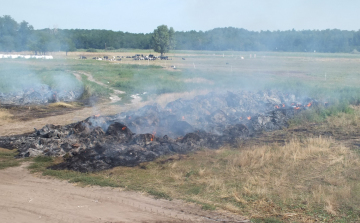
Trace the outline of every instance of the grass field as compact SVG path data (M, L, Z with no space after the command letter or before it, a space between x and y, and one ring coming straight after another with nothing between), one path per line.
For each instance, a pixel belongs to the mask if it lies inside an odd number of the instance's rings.
M85 90L84 98L94 96L109 100L110 96L115 94L117 90L127 92L116 96L122 99L119 103L124 104L130 103L132 95L137 94L145 101L165 93L174 93L194 91L200 91L252 90L276 89L297 94L304 97L308 96L327 101L334 105L333 110L318 113L323 117L338 111L345 111L348 104L358 104L360 100L360 91L358 87L360 83L360 55L354 54L289 53L267 52L238 52L190 51L176 51L168 54L172 60L164 61L137 61L125 58L121 61L98 61L89 59L96 56L130 56L136 53L148 54L153 52L146 50L136 50L132 51L124 50L124 52L70 52L66 57L64 53L54 53L54 60L44 60L4 59L0 60L0 75L3 80L0 84L0 91L5 92L15 88L11 86L22 86L39 81L54 86L58 85L67 86L71 83L79 87L83 86ZM96 81L101 82L103 86L93 82L84 75L80 75L82 84L73 76L74 71L92 75ZM78 59L81 54L90 58L86 60ZM175 65L176 69L170 68Z
M277 89L328 101L331 106L326 108L314 108L303 113L291 121L291 128L301 129L292 132L289 130L277 131L267 136L266 140L256 139L259 143L242 145L236 148L225 148L215 151L205 149L185 156L164 157L152 163L146 163L134 168L120 167L91 174L85 174L69 171L59 171L47 170L46 167L62 160L49 158L36 158L30 167L32 171L85 185L94 185L119 187L146 192L158 198L171 199L177 198L200 204L205 209L221 208L250 217L255 222L354 222L359 221L360 211L360 166L359 150L350 147L359 136L360 110L356 105L360 105L360 55L350 54L290 53L264 52L243 52L177 51L168 53L172 60L164 61L136 61L129 59L114 62L76 59L81 55L91 58L97 56L130 56L136 53L147 54L154 52L143 50L121 50L109 52L70 52L66 57L64 53L54 53L54 60L0 60L0 77L7 82L0 82L0 90L9 91L13 83L22 84L27 81L18 81L20 76L28 76L54 86L58 84L56 76L67 76L66 80L73 80L78 83L72 73L77 72L91 74L96 80L116 90L126 91L118 96L128 103L131 94L143 94L143 101L165 93L186 92L196 90L211 90L220 91L245 89L252 90ZM105 98L114 93L113 90L90 81L86 75L81 75L81 81L88 95L94 95ZM10 155L0 153L1 162L9 166L18 165ZM11 120L11 115L4 110L0 110L0 119ZM281 138L286 144L268 143L269 139ZM333 138L318 137L324 132L335 132ZM312 134L302 133L302 129L309 129L317 126ZM344 144L342 138L352 141Z
M131 59L126 59L114 62L89 60L78 60L79 55L84 55L89 58L106 55L111 56L125 56L137 53L151 53L147 51L135 51L131 52L98 52L94 53L80 52L68 53L67 57L63 54L54 54L55 60L48 61L28 60L1 60L0 64L3 68L0 75L8 80L0 85L1 90L6 89L10 82L14 82L11 78L15 74L16 80L21 80L16 75L36 77L48 83L52 82L53 76L60 75L68 76L73 71L90 72L96 79L117 89L128 93L123 96L146 92L155 95L172 92L183 92L195 89L212 89L216 90L239 89L253 89L276 88L297 91L309 96L318 95L328 89L332 90L347 87L357 87L360 82L359 76L360 72L360 56L355 54L330 54L308 53L283 53L257 52L254 59L254 52L233 52L177 51L169 54L172 60L166 61L135 61ZM100 86L90 85L85 78L84 82L92 88L94 93L100 95L108 95L109 91ZM170 67L175 65L176 69ZM248 57L252 54L252 58Z

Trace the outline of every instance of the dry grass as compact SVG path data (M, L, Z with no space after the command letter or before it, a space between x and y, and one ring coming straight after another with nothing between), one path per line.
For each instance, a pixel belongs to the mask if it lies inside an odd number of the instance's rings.
M360 211L360 158L358 150L352 150L332 138L320 137L309 137L305 134L294 139L289 135L284 136L287 141L284 145L272 144L267 144L260 146L245 146L237 148L224 147L218 150L209 150L205 149L188 155L175 155L170 158L165 157L149 163L144 163L137 167L118 167L108 170L90 174L83 174L70 171L55 171L43 169L44 174L53 176L84 184L108 185L146 192L161 198L179 198L200 204L205 209L212 209L216 207L250 217L256 222L262 222L270 219L288 222L311 222L316 221L327 222L332 221L349 222L359 221ZM344 130L355 131L360 120L358 113L360 109L355 108L355 112L351 114L342 114L328 119L318 127L320 132L337 128L339 133L343 132L345 137L349 134ZM284 135L280 130L279 134Z
M63 102L58 102L54 103L48 105L51 107L59 107L68 108L72 108L75 107L71 104L70 104Z
M210 205L248 216L254 219L264 219L275 217L284 221L309 221L329 219L347 219L347 212L359 214L360 196L360 159L357 153L337 143L332 139L319 137L302 140L294 139L282 146L274 145L265 145L259 148L241 148L235 149L225 148L216 151L208 150L201 151L182 159L177 155L172 157L177 161L149 163L136 168L119 167L103 172L94 174L94 176L106 175L113 181L132 189L147 191L155 188L168 196L192 201L204 205Z
M337 215L340 207L346 203L352 201L352 192L356 190L359 184L355 183L351 183L351 178L360 179L360 160L357 154L347 148L340 145L331 145L335 142L329 138L311 138L303 141L293 140L281 147L264 146L260 148L245 150L229 159L228 166L229 174L234 176L240 173L243 188L238 189L238 193L244 198L248 198L255 197L259 200L269 200L284 204L291 203L296 203L303 204L309 210L323 206L325 211L332 215ZM280 210L272 209L269 214L277 215L281 214ZM269 202L254 205L265 206Z
M0 126L4 126L5 125L9 126L8 124L12 123L15 121L11 118L13 118L13 116L9 111L4 109L0 109Z
M7 110L1 109L0 110L0 119L1 121L6 120L7 120L11 119L13 115L8 112Z
M340 113L336 116L330 117L326 120L327 127L331 130L338 129L342 130L342 132L347 133L352 133L356 132L359 128L360 120L360 106L351 106L352 110L353 108L353 112L352 114Z

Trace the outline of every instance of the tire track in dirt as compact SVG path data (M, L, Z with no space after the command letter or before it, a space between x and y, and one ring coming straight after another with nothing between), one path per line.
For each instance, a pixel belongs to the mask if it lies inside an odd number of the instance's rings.
M0 136L5 136L12 135L21 134L34 131L34 128L40 129L47 124L64 125L80 121L85 119L93 115L111 115L118 114L125 111L134 110L138 109L146 105L150 104L157 103L161 106L165 106L169 102L176 100L180 98L187 99L193 98L198 95L203 95L209 93L209 91L190 91L192 92L172 93L168 93L160 95L154 98L147 101L140 102L123 105L109 104L108 102L102 104L98 104L91 107L85 107L81 109L58 115L42 117L43 118L35 118L25 121L14 119L0 119Z
M113 91L114 93L109 95L111 96L109 97L112 102L116 102L121 100L121 98L117 96L120 94L125 94L126 92L115 89L99 81L98 81L89 73L77 71L78 72L72 71L71 72L80 82L82 79L81 75L85 75L89 81L90 81L99 85L107 88Z
M90 187L81 188L65 181L42 177L36 177L25 168L29 164L25 162L22 166L9 168L0 171L0 214L2 222L26 222L28 223L37 222L146 222L249 222L245 218L225 212L205 211L198 206L193 204L188 204L178 200L171 201L159 199L157 200L139 193L124 191L120 188Z

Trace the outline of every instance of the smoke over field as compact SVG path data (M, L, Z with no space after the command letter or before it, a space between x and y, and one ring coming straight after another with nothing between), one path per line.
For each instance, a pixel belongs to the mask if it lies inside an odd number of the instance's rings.
M64 101L66 102L73 101L81 97L83 90L83 85L70 73L59 70L53 70L46 67L39 68L39 67L28 65L30 64L20 61L16 61L12 63L7 61L1 61L2 68L0 71L0 76L1 80L0 85L0 104L7 105L21 105L44 104L60 101Z

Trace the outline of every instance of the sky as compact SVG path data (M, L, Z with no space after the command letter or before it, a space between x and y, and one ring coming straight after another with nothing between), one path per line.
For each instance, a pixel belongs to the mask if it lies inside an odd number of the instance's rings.
M354 0L227 0L98 0L0 0L0 16L9 15L18 22L25 20L31 24L35 29L52 28L56 27L62 29L102 29L135 33L150 33L158 26L164 24L178 31L200 30L205 31L221 27L231 27L242 28L253 31L268 30L312 30L316 29L320 30L329 29L360 30L360 1Z

